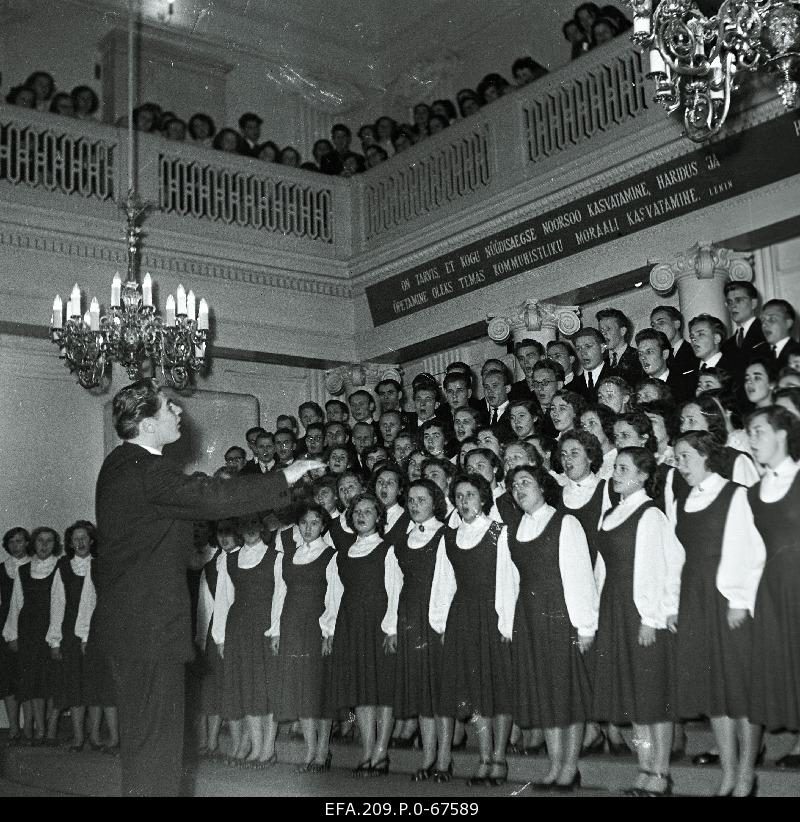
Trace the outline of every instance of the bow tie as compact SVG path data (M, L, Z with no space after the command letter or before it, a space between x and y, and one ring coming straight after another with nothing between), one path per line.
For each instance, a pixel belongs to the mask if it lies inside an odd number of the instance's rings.
M419 531L424 532L425 530L425 528L423 524L419 524L418 527Z

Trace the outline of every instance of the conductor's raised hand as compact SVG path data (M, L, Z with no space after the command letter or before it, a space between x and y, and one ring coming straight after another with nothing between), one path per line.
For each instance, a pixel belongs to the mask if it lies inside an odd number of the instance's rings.
M285 467L282 470L288 484L292 485L299 481L307 472L316 469L322 469L326 467L325 463L318 460L310 459L300 459Z

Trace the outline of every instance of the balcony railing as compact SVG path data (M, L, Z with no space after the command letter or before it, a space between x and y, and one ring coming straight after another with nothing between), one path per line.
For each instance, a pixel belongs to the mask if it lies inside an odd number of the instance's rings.
M136 136L137 187L142 197L157 204L161 212L147 221L174 232L258 247L268 247L344 261L447 219L474 212L482 219L481 204L501 210L507 194L535 186L538 194L562 181L565 167L578 179L587 160L606 162L603 149L633 141L630 157L640 149L635 139L648 124L665 122L663 111L652 104L641 58L626 38L622 38L505 97L364 174L348 180L289 168L140 134ZM72 202L88 202L117 220L115 203L127 188L127 130L10 107L0 107L0 198L16 194L42 205L35 192L47 193L49 207L70 209Z

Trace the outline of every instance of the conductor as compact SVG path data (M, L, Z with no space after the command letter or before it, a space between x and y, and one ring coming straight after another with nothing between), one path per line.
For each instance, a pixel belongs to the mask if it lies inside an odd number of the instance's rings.
M129 796L171 796L179 793L182 772L185 665L192 657L189 595L186 580L186 546L192 543L192 522L237 516L287 505L290 500L289 486L322 463L309 460L297 461L280 471L227 479L185 474L161 454L164 446L179 439L181 408L162 392L153 380L142 379L121 389L113 399L113 423L122 443L105 458L96 486L96 512L99 538L96 565L97 606L91 623L109 659L115 687L120 721L122 793Z

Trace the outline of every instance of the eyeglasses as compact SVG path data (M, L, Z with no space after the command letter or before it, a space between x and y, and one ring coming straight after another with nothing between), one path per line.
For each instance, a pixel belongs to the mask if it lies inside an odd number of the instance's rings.
M545 388L549 385L553 385L557 381L550 379L552 380L542 380L536 381L535 379L532 383L532 387L541 389Z

